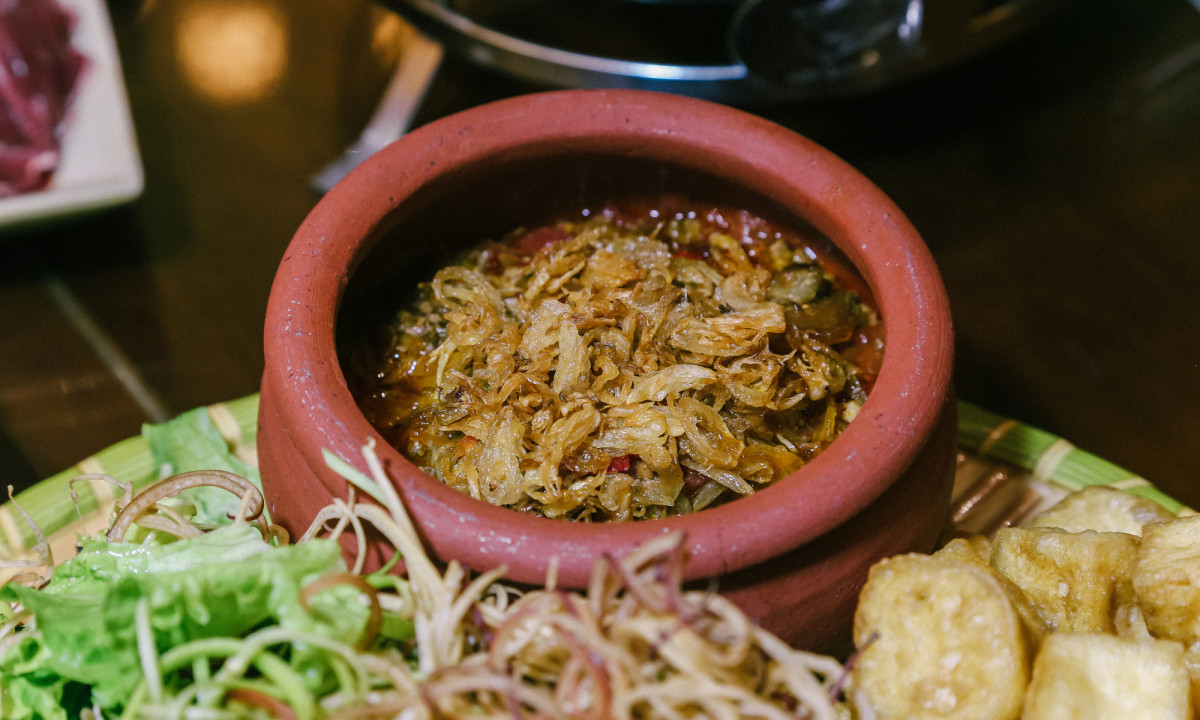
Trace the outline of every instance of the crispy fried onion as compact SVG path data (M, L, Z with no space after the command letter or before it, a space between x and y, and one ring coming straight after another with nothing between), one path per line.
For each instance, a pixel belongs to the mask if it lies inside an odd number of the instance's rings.
M782 239L752 258L742 242L719 232L704 233L687 223L624 224L602 217L548 228L475 251L464 263L438 271L417 303L399 315L381 367L374 360L356 392L367 416L400 450L449 485L484 501L545 516L584 520L626 520L684 513L752 492L791 473L830 443L852 418L865 395L856 367L837 350L859 327L873 321L850 292L839 291L799 246ZM556 239L529 255L523 249L532 237Z

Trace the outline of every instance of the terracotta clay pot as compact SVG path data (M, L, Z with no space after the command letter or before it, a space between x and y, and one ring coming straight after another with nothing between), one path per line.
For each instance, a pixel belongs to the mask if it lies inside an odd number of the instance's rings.
M435 559L455 558L478 572L505 563L510 581L535 584L543 579L551 557L557 557L560 586L584 587L594 561L606 554L619 554L670 529L685 530L691 555L686 578L702 583L717 577L720 589L766 627L799 647L826 651L845 638L856 598L870 564L889 554L931 550L945 524L954 465L955 414L951 388L952 334L947 298L935 264L913 226L881 191L840 159L803 137L753 115L704 101L641 91L570 90L519 97L481 106L423 126L371 158L320 201L299 229L279 267L267 310L259 440L262 482L273 518L296 535L331 499L347 497L347 484L327 467L321 452L327 449L365 470L360 449L370 438ZM801 470L754 495L688 516L636 523L586 524L532 517L474 500L432 479L387 445L362 416L348 390L338 353L339 344L442 265L454 250L558 212L610 199L658 197L665 193L749 210L784 226L825 236L857 268L872 291L886 329L886 349L877 382L858 416L832 445Z

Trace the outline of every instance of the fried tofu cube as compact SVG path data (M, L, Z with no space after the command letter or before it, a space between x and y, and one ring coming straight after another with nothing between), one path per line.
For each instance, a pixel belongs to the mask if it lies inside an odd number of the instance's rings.
M1154 522L1165 522L1175 517L1170 511L1152 500L1110 487L1097 486L1086 488L1069 494L1056 504L1024 523L1025 527L1052 527L1074 532L1090 530L1098 532L1120 532L1140 536L1144 525Z
M1193 711L1200 709L1200 645L1192 645L1185 648L1184 653L1184 661L1189 678L1191 689L1190 695Z
M1014 720L1020 712L1028 679L1030 650L1025 627L999 576L987 566L950 558L910 553L886 559L872 566L853 621L857 654L852 667L852 697L862 716L911 720Z
M1130 609L1137 601L1130 574L1138 555L1139 537L1125 533L1088 531L1073 533L1054 528L1005 528L998 532L992 543L991 565L1021 588L1048 631L1125 633L1131 631L1123 626L1134 614Z
M932 554L936 556L956 559L982 565L987 565L990 552L986 538L983 539L984 545L974 542L972 538L960 538L952 539Z
M1000 582L1013 605L1021 617L1031 646L1035 649L1047 630L1045 624L1021 589L1006 577L994 570L990 565L991 540L984 535L974 535L964 538L954 538L933 553L935 557L950 558L982 566L992 571Z
M1022 720L1059 720L1076 718L1090 720L1185 720L1191 717L1190 689L1182 645L1171 641L1127 639L1100 633L1053 633L1046 638L1035 660Z
M1132 575L1132 579L1138 602L1150 633L1155 637L1180 641L1187 647L1200 640L1200 514L1145 526L1141 543Z

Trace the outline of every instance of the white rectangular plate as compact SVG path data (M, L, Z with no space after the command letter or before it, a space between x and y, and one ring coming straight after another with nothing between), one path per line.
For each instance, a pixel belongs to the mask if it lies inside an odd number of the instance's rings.
M72 43L88 59L75 99L63 121L61 162L47 187L38 191L0 199L0 239L7 229L119 205L137 198L143 190L144 177L118 52L105 0L59 0L63 6L78 15Z

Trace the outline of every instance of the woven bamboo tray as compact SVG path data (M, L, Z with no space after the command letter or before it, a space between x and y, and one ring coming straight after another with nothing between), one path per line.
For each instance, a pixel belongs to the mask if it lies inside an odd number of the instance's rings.
M130 485L135 492L176 471L201 468L177 466L181 461L186 465L186 458L168 457L153 445L154 425L147 425L141 434L111 446L20 493L0 507L0 561L35 558L37 538L32 528L39 527L49 544L53 559L58 563L74 555L78 536L104 531L110 523L114 503L122 493L122 489L101 477L107 476ZM215 469L233 469L243 475L255 473L257 467L256 446L258 398L256 394L231 401L196 409L172 421L189 420L196 428L196 442L223 446L231 467ZM0 567L0 584L19 570ZM163 467L164 462L176 463L171 467Z
M1184 515L1193 512L1157 489L1149 482L1054 435L988 412L964 401L959 403L959 451L950 523L945 536L993 533L1049 506L1071 491L1092 485L1111 486L1155 500L1173 512ZM74 555L77 535L95 533L107 528L114 503L122 490L100 477L105 475L130 484L135 491L174 471L197 468L164 467L159 464L177 462L179 458L165 458L153 441L156 426L150 425L140 435L118 443L37 484L0 507L0 561L32 557L37 540L33 527L42 529L56 562ZM197 442L222 444L235 468L254 475L257 467L255 441L258 395L195 409L187 418L196 428ZM0 567L0 583L10 577Z

